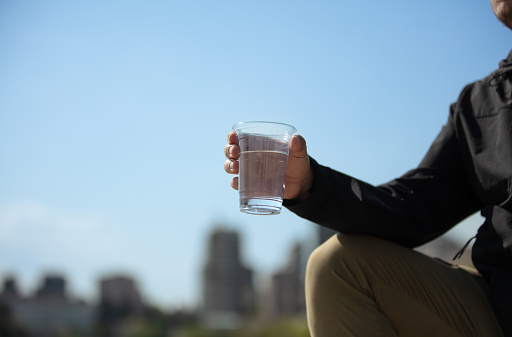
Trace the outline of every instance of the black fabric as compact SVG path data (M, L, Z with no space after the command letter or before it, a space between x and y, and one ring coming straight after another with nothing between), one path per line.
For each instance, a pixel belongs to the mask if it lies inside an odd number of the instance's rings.
M374 235L410 247L416 247L439 236L473 213L481 211L486 220L478 231L472 254L473 262L489 285L496 309L506 336L512 336L512 85L512 51L494 73L465 87L456 102L451 105L448 121L417 168L406 173L401 177L379 186L374 186L319 164L311 158L315 178L309 198L299 203L285 201L284 205L300 216L343 233Z

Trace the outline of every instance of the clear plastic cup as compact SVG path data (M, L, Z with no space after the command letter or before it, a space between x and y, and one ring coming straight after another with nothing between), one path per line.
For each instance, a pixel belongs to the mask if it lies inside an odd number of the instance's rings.
M282 206L289 149L292 136L296 131L295 127L282 123L256 121L252 122L241 122L234 125L233 129L237 134L240 148L239 167L239 185L240 211L248 214L271 215L280 213Z

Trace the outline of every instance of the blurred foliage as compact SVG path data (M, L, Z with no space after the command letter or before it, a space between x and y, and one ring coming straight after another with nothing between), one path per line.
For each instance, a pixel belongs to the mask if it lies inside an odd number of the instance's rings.
M286 319L282 319L271 323L267 325L262 326L254 331L242 331L235 336L237 337L280 337L284 336L291 337L310 337L309 331L305 320Z
M149 320L139 319L133 319L128 322L125 327L126 331L125 337L160 337L167 336L167 326L158 322L154 322Z
M212 331L198 325L188 327L175 334L171 334L172 337L284 337L310 337L306 321L302 319L284 318L277 320L254 323L238 330L228 331Z
M87 337L90 335L83 332L79 331L75 329L68 329L59 334L59 337Z
M168 314L156 308L146 307L143 311L136 314L131 314L123 312L111 312L102 317L98 315L98 321L92 336L99 337L229 337L310 337L305 317L295 318L281 318L273 320L265 320L254 317L246 322L240 329L219 331L208 329L201 324L197 313L184 311L176 311ZM16 321L4 305L0 304L0 337L29 337L33 336ZM70 328L57 334L53 333L51 337L90 337L89 333Z
M183 326L192 326L197 324L197 318L195 313L180 311L176 311L170 314L153 307L145 307L143 312L139 314L126 316L116 315L116 319L100 317L95 336L99 336L145 337L165 337L174 336L174 334L169 334L169 331L174 331Z

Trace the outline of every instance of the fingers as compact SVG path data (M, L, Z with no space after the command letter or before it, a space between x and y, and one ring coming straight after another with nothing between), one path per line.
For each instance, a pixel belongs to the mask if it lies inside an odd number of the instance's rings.
M238 190L238 177L234 177L231 181L231 187L236 190Z
M227 138L228 144L224 147L224 151L226 158L231 159L237 159L239 155L240 151L240 149L238 145L238 138L236 134L236 132L232 131L233 132L229 132Z
M239 163L237 160L231 159L229 159L225 161L224 166L225 171L230 174L238 174L239 170Z
M232 145L228 144L224 147L224 151L226 158L235 160L238 158L240 151L240 147L237 145Z
M224 166L225 171L230 174L238 174L239 170L239 164L238 159L240 152L240 148L238 145L238 138L236 132L232 131L227 134L227 140L228 144L224 148L225 157L229 159L225 161ZM238 177L234 177L231 181L231 187L236 190L238 190Z
M235 131L232 131L228 133L227 138L228 144L238 144L238 139L237 135Z

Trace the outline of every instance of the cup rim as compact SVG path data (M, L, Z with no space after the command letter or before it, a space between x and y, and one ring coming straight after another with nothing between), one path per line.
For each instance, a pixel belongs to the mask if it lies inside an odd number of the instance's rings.
M298 131L295 127L289 124L279 122L267 121L246 121L244 122L239 122L233 125L232 128L235 131L239 130L241 126L246 125L263 124L278 125L286 127L292 129L291 134L293 134Z

